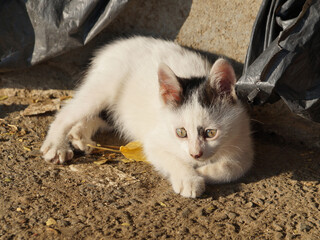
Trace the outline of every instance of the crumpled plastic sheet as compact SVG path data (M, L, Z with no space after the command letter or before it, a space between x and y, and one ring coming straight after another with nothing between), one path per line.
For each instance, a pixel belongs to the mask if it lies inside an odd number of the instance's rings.
M262 4L253 27L250 44L247 53L243 74L237 83L236 87L238 95L244 99L255 105L260 105L266 103L273 103L281 98L293 112L304 117L320 123L320 10L320 0L264 0Z
M5 0L0 2L0 71L8 71L20 68L24 68L61 54L73 49L84 45L110 24L128 1L129 0L35 0L26 1L20 0Z

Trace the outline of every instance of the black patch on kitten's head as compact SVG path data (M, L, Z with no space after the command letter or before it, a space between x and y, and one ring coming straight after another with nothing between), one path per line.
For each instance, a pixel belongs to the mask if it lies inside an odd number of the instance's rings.
M233 95L226 92L222 92L214 88L207 82L206 83L200 86L199 88L198 95L198 99L201 106L205 108L209 108L213 106L218 104L227 103L232 105L236 104L236 99Z
M199 77L183 78L176 76L174 72L170 68L170 67L163 63L159 64L158 73L159 89L162 100L164 104L172 108L180 107L186 103L196 91L197 91L199 103L204 107L211 107L216 104L225 103L235 104L237 99L234 87L236 80L234 71L231 65L224 59L220 58L213 64L208 77Z
M178 106L181 106L189 101L192 95L193 95L196 91L198 96L198 100L202 107L206 108L210 108L213 104L215 104L217 100L221 97L216 89L210 85L208 77L201 77L181 78L177 77L177 78L182 90L181 93L181 101L180 101Z
M209 108L215 103L219 96L219 94L215 89L211 87L208 81L206 83L201 85L198 92L198 99L201 106L205 108Z
M177 77L177 79L181 88L180 95L180 100L176 107L179 107L187 103L195 92L197 92L198 100L202 107L209 108L216 104L219 104L219 102L228 102L231 104L235 104L236 100L232 95L227 92L220 91L215 87L211 85L209 77L203 76L205 77L199 77L183 78Z
M177 77L177 79L180 85L182 91L181 92L181 99L179 104L180 106L186 103L197 89L198 89L201 84L202 86L205 81L206 83L206 77L199 77L183 78Z

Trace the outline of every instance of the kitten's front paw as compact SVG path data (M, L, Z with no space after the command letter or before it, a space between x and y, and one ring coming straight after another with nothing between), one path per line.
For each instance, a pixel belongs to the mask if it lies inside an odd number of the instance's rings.
M201 196L204 191L205 191L205 179L199 176L193 176L191 177L185 178L171 177L171 181L173 189L176 193L180 194L185 197L189 197L193 198Z
M92 152L93 148L88 146L88 144L91 145L96 146L96 142L92 141L90 137L86 136L87 135L83 132L82 125L80 125L72 128L68 135L68 138L74 148L78 149L88 154Z
M40 150L42 153L45 160L45 161L56 164L63 164L64 162L73 158L73 151L69 148L67 144L60 146L61 145L56 145L51 142L45 141L42 146Z

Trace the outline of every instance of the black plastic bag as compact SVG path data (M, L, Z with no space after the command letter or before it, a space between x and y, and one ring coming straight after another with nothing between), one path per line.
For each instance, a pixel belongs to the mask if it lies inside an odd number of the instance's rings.
M237 92L239 96L257 105L265 103L272 103L282 98L291 110L297 114L320 123L320 10L320 0L264 0L260 9L253 28L251 39L246 58L243 75L237 83Z
M128 0L98 0L94 1L90 0L74 0L70 1L62 0L31 0L27 1L21 0L0 0L0 71L7 71L19 68L24 68L68 51L74 48L82 46L88 42L110 23L116 16Z

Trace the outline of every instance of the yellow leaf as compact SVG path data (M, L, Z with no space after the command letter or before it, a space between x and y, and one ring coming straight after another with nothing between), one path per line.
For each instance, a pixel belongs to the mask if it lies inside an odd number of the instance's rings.
M126 156L126 159L122 159L121 161L125 163L137 161L136 162L142 161L147 162L146 158L143 152L143 148L141 143L139 142L131 142L126 145L120 147L120 151L119 148L115 146L108 146L104 147L100 146L96 146L89 144L86 145L92 148L104 151L108 151L118 153L122 153L125 158ZM115 158L115 155L110 155L109 160ZM95 164L97 164L101 163L97 161L97 163ZM102 164L105 163L104 161Z
M130 226L130 224L128 223L123 223L120 225L125 226Z
M94 160L94 164L101 165L105 164L108 160L109 159L104 158L106 159L102 159L95 161Z
M206 210L209 212L213 211L215 208L213 206L209 206Z
M24 213L24 210L19 207L15 210L18 212Z
M120 147L120 151L127 159L137 161L142 161L146 162L147 161L145 156L143 152L143 148L141 143L139 142L131 142L124 146L122 146Z
M120 160L124 163L130 163L135 162L135 160L124 158Z
M27 147L23 146L23 149L27 151L31 151L31 149Z
M0 96L0 101L4 100L8 98L8 96L2 95L4 96Z
M159 202L160 205L164 207L168 207L167 206L165 203L161 202Z
M53 218L49 218L46 223L47 226L55 225L56 223L56 222Z

